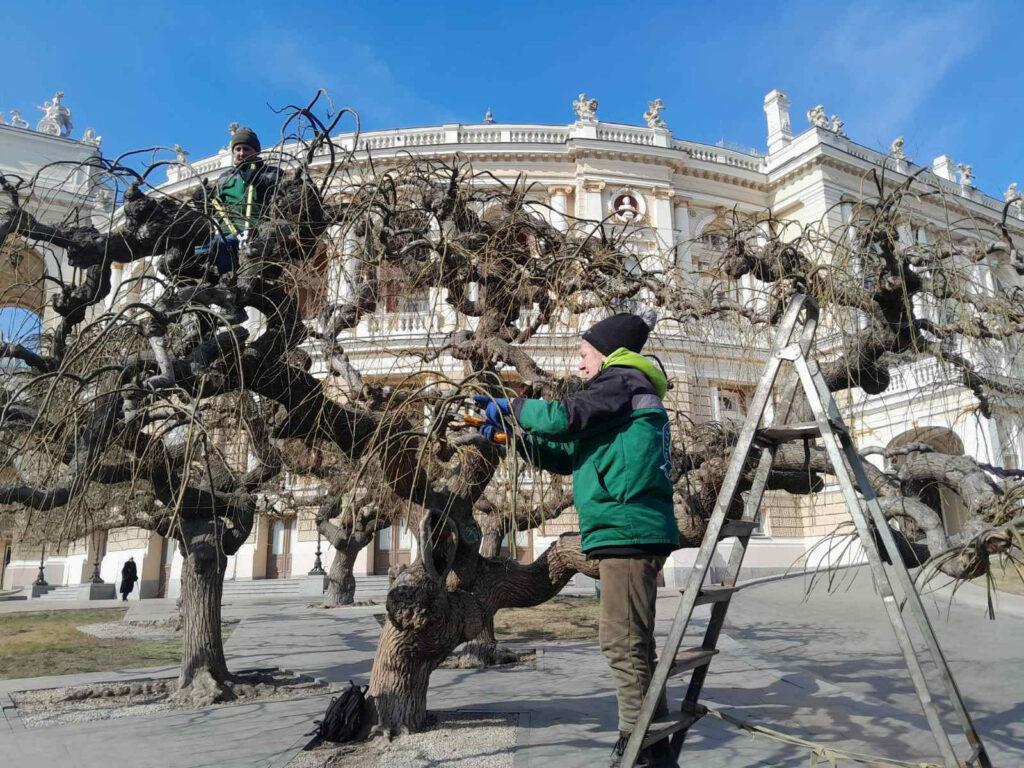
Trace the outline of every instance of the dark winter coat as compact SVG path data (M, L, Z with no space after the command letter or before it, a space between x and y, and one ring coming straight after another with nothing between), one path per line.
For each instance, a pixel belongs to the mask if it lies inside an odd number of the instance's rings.
M661 398L668 387L664 374L645 357L622 348L607 357L600 372L580 392L557 401L516 398L510 405L525 435L519 446L520 452L534 465L557 474L572 474L574 503L579 518L583 552L604 548L655 545L678 547L679 536L673 510L670 426Z
M123 566L121 573L122 585L129 584L129 591L131 586L138 580L137 569L134 561L126 561Z
M267 164L260 159L233 168L218 180L214 194L225 211L217 211L218 224L229 234L236 235L250 228L266 211L274 196L283 176L281 169ZM250 207L250 188L252 203Z

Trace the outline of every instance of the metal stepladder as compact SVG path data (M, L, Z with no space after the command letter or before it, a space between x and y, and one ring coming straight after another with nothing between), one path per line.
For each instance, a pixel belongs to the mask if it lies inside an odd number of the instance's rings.
M867 477L861 460L818 366L807 358L816 332L818 309L812 298L800 294L792 300L785 313L743 425L709 523L684 589L636 724L621 761L622 768L632 768L641 750L670 735L673 754L678 754L688 729L707 712L698 701L723 627L749 541L758 523L758 514L777 449L786 442L821 440L850 514L876 588L880 594L915 689L945 768L991 768L992 764L971 719L923 605ZM906 620L906 612L912 617L972 752L965 760L959 760L935 703ZM670 677L691 671L692 675L680 711L672 720L654 722L655 709ZM740 519L725 519L738 493L745 465L754 446L762 449ZM701 646L679 650L696 605L711 604L711 614ZM718 543L727 537L736 537L721 584L703 585ZM760 427L777 380L785 363L795 370L783 386L774 426ZM786 423L797 391L803 391L816 420L808 423ZM904 600L898 601L893 586L898 585ZM878 548L880 539L886 555Z

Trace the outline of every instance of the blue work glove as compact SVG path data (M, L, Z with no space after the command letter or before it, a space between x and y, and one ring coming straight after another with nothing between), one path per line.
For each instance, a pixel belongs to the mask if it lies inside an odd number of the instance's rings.
M508 398L494 398L484 395L474 395L474 401L478 407L484 410L486 419L489 423L500 427L504 425L511 415L511 407Z
M478 427L478 432L490 442L497 442L496 436L504 433L500 427L494 424L488 422Z

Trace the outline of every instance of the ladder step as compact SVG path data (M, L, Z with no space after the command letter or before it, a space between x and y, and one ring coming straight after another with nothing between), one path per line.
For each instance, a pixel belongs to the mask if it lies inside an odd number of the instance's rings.
M964 768L976 768L975 761L977 761L983 750L983 746L979 744L974 747L974 748L968 758L961 763Z
M687 730L703 716L706 710L701 706L700 711L682 711L675 720L652 722L642 743L641 749L645 749L662 740L680 731Z
M731 537L749 537L759 524L757 521L753 521L738 519L730 519L724 521L719 535L719 539Z
M678 675L708 665L712 657L719 652L717 649L708 649L701 647L684 648L676 654L670 669L670 675Z
M695 606L724 602L730 599L735 592L739 591L740 587L730 587L718 585L702 587L695 602ZM679 591L684 594L685 589Z
M820 437L821 433L817 422L803 422L805 423L784 424L758 429L755 436L763 443L778 444ZM846 431L844 426L835 422L829 422L834 432L841 433Z
M756 436L764 442L777 444L818 437L820 436L820 430L816 422L804 422L806 423L785 424L757 429Z

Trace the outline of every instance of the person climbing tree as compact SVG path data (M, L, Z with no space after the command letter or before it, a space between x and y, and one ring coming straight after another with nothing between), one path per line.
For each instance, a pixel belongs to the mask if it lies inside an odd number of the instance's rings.
M238 251L255 222L265 216L282 178L281 168L266 163L260 156L262 149L258 136L251 128L240 127L232 135L230 145L233 168L218 180L212 198L212 202L219 231L208 246L220 275L232 271L238 266Z

